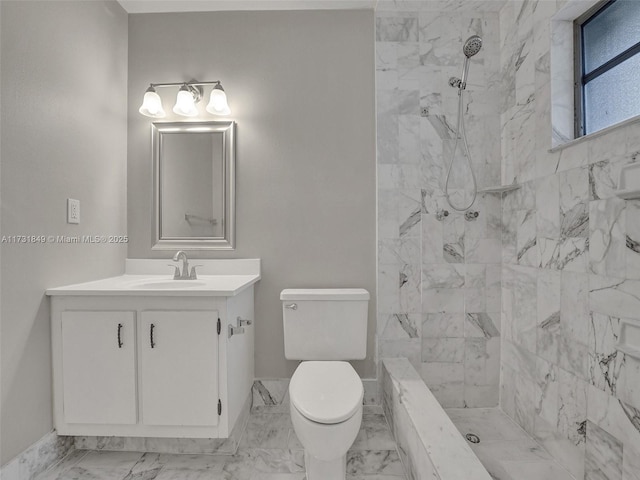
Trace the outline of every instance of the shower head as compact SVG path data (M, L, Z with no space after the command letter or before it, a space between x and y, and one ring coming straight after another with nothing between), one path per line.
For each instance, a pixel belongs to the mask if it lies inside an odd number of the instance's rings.
M466 40L463 47L463 52L466 57L469 58L477 54L480 50L482 46L482 38L477 35L473 35Z
M482 38L477 35L473 35L465 41L463 48L463 52L465 56L461 78L451 77L448 83L453 87L458 88L459 96L462 92L466 87L466 83L469 68L470 58L478 53L482 47Z

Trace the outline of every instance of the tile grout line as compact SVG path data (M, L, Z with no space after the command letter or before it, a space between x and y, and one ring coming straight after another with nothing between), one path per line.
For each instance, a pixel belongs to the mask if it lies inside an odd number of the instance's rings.
M73 449L66 455L57 462L42 472L37 475L34 480L37 480L45 476L56 468L64 462L68 458L72 455L77 452L82 452L82 450L77 450L74 445ZM72 468L74 467L91 452L87 450L69 467Z
M404 474L402 478L407 479L409 478L408 474L408 470L400 454L398 442L390 425L386 415L383 409L383 413L382 415L385 421L385 423L394 441L395 447L395 451L398 456Z

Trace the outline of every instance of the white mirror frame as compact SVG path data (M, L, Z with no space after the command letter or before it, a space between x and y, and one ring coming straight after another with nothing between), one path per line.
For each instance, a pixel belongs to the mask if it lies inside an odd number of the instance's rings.
M232 121L212 121L208 122L155 122L151 124L153 180L152 250L231 250L235 249L235 178L236 148L235 144L236 130L236 124ZM223 148L224 156L223 163L225 182L223 232L223 237L163 237L161 221L161 174L160 169L162 157L162 133L178 133L180 132L198 133L196 132L213 133L218 132L223 134Z

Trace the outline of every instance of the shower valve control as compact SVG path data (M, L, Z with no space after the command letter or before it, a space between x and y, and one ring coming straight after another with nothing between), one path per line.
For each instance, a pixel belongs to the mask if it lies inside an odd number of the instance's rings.
M454 88L460 88L462 81L460 78L454 77L450 77L449 81L449 85Z
M467 211L464 216L467 221L475 221L479 215L479 212L477 211Z
M446 217L449 215L449 211L448 210L440 209L436 211L436 219L439 221L443 221L445 217Z

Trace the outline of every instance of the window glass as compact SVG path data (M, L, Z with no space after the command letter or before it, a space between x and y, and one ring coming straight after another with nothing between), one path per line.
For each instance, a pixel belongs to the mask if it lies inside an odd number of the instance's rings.
M576 48L575 67L576 78L575 94L576 122L575 133L576 137L589 134L636 116L640 114L640 0L609 0L602 2L575 21Z
M599 13L583 24L583 36L584 74L588 73L634 45L640 42L640 0L617 0Z
M585 133L593 132L640 114L640 55L636 55L594 79L585 85L584 93L585 115Z

